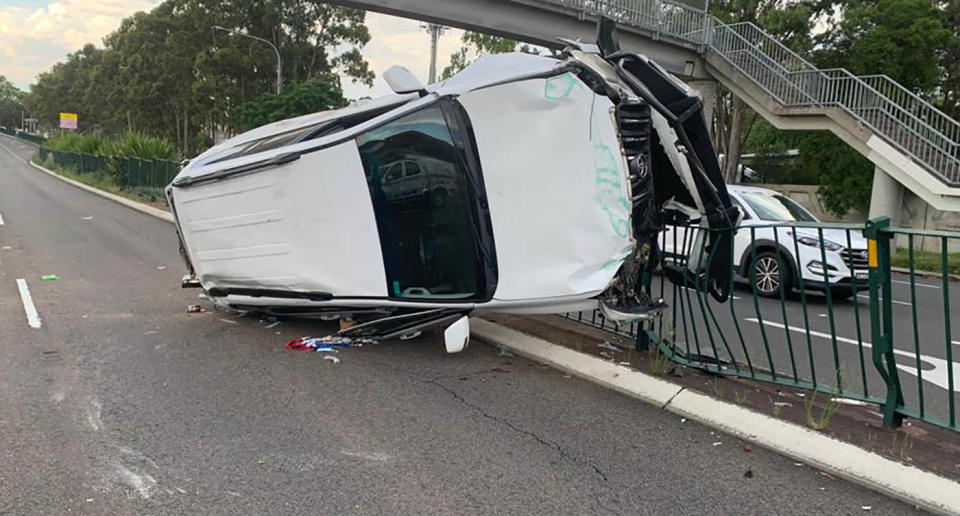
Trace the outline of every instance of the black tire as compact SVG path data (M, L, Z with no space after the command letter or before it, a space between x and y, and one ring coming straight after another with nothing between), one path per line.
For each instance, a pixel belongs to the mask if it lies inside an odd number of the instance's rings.
M749 278L757 294L764 297L779 298L782 290L785 294L792 290L793 276L788 259L773 251L764 251L757 254L750 266Z

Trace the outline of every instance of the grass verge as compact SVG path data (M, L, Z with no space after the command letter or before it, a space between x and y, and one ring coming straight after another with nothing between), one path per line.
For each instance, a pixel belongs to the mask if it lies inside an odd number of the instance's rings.
M942 258L941 253L914 249L914 269L917 271L942 272ZM908 249L897 249L897 251L891 259L891 264L896 267L910 268ZM960 274L960 253L948 253L947 257L949 274Z

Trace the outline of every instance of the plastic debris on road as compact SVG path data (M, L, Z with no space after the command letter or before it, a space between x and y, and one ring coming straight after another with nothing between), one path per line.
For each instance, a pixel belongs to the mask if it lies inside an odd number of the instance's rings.
M94 219L93 218L93 216L82 216L81 219L86 221Z
M192 304L194 305L188 305L186 309L187 314L188 313L199 313L203 311L202 307L199 305Z
M325 357L324 355L324 360L328 360L332 362L334 364L338 364L342 361L339 358L331 355L326 355Z
M281 323L282 322L278 320L273 322L272 322L266 326L267 329L271 329L276 327L280 325Z
M371 339L352 339L334 335L330 335L325 337L309 337L309 336L293 339L286 344L286 349L301 351L333 351L335 347L362 347L364 344L373 343Z
M622 352L623 350L619 347L613 344L612 345L609 341L605 341L599 344L598 343L598 348L607 350L615 352Z
M41 279L45 281L56 281L60 279L59 275L53 274L46 274L48 275L43 275L42 274Z

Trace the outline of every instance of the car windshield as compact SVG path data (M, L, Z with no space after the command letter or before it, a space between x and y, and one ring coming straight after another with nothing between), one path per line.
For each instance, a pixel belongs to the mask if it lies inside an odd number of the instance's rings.
M816 218L804 208L789 198L780 194L773 194L757 191L741 192L742 197L761 220L783 222L817 222Z

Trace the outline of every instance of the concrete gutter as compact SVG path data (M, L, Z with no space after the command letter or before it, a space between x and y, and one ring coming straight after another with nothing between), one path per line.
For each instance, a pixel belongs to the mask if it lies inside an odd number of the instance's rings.
M848 443L831 438L820 433L701 394L664 380L582 353L525 334L479 318L471 318L472 336L482 341L508 349L519 355L543 363L718 430L751 442L829 473L938 514L960 515L960 484L926 471L891 460ZM64 182L146 214L173 223L171 213L74 181L29 161L31 166Z
M848 443L837 440L809 429L689 390L684 387L602 359L542 340L480 318L471 318L472 336L490 344L500 346L527 358L550 365L565 372L638 399L699 423L756 444L821 470L935 513L960 515L960 484L932 473L891 460Z

